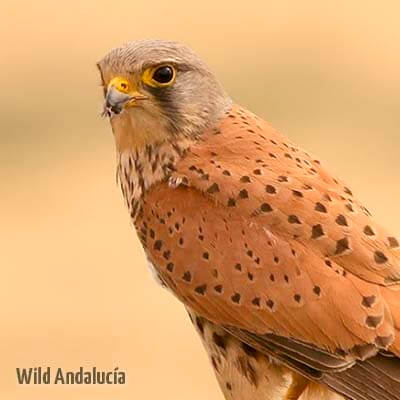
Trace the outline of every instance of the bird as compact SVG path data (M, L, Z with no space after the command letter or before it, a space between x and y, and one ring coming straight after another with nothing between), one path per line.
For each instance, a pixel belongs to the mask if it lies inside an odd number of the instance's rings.
M108 52L97 64L104 93L103 115L109 119L117 150L117 181L148 262L160 284L171 292L184 306L205 348L225 399L236 400L294 400L321 399L400 400L400 241L372 218L371 213L342 180L330 173L324 163L299 147L261 118L232 100L206 63L185 44L156 38L129 42Z

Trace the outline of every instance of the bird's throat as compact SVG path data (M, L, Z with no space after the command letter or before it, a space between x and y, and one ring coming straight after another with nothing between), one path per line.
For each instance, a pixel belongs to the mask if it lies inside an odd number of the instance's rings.
M187 139L173 140L133 147L128 147L118 153L117 178L127 206L133 221L135 221L140 212L143 198L147 191L154 185L167 179L175 169L176 164L189 150L190 146L193 142Z
M139 110L125 110L120 114L116 115L111 118L111 124L118 153L123 153L127 151L134 152L140 151L149 146L155 146L160 143L167 141L169 136L165 126L161 123L160 119L154 118L150 118Z

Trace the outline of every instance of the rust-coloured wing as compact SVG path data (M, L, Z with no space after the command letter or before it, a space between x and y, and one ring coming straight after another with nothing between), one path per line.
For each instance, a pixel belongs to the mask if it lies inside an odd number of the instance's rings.
M317 370L341 370L351 367L356 360L371 357L380 349L389 349L400 356L398 334L400 310L396 283L400 278L400 253L397 240L372 221L368 212L342 183L328 175L317 161L296 147L254 115L236 107L219 126L206 134L193 147L190 154L178 163L177 170L169 182L156 186L145 196L143 210L135 224L147 254L166 283L185 304L212 321L223 326L246 341L268 352L266 336L286 339L285 344L269 344L273 349L286 348L285 363L299 362Z
M399 241L388 233L372 220L369 211L355 199L350 189L337 179L328 174L318 161L291 143L283 136L272 129L267 123L250 113L236 107L220 125L203 137L204 141L198 143L193 149L192 154L179 164L177 174L188 178L188 185L201 191L216 202L247 219L255 222L285 239L293 239L310 249L320 258L327 257L350 272L367 281L387 285L400 282L400 252Z
M314 251L293 239L279 237L260 224L212 201L195 189L180 187L173 189L164 184L153 191L146 199L145 212L136 224L147 254L166 282L182 301L205 317L219 324L234 326L260 334L271 332L310 343L334 352L338 350L350 351L368 343L376 343L385 349L395 337L392 316L382 295L382 287L365 281L350 273L334 262L316 255Z

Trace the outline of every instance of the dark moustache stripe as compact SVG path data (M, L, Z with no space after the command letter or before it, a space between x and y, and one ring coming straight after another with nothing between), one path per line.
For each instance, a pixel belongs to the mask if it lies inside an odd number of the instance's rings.
M165 88L155 88L150 86L146 86L147 91L153 95L155 99L163 113L167 118L169 122L168 128L170 132L175 135L181 132L179 128L183 122L183 119L178 105L175 101L175 97L173 91L173 89L169 87Z

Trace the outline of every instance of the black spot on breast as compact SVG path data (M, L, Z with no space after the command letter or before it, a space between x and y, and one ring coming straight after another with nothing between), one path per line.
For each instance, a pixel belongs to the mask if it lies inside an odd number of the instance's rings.
M302 192L301 192L297 190L292 190L292 194L296 197L302 198L304 197Z
M156 240L154 244L154 249L158 251L160 251L163 245L163 242L160 240Z
M216 346L223 350L226 350L226 341L225 337L220 335L215 332L213 332L212 337L212 339Z
M311 238L313 239L317 239L323 236L324 236L324 232L321 224L317 224L319 225L314 225L312 228L312 234Z
M367 326L371 328L375 328L379 326L383 318L383 316L367 316L365 322Z
M341 239L336 242L336 247L335 254L338 255L339 255L345 252L350 249L348 238L346 238L348 237Z
M200 295L205 295L205 294L207 290L207 285L205 284L198 286L195 288L195 292Z
M271 206L267 203L262 203L264 204L261 204L260 208L262 212L272 212L273 210Z
M167 250L163 252L163 257L167 260L169 259L171 254L170 250Z
M270 299L269 298L266 302L266 304L269 309L273 309L274 305L274 301Z
M372 226L366 225L368 226L365 226L363 231L365 235L370 236L374 236L375 234L375 233L371 227Z
M239 304L241 299L241 295L238 293L236 293L232 296L231 297L232 302L233 302L237 304Z
M243 199L247 199L249 197L248 194L247 190L246 189L242 189L239 193L239 198Z
M400 245L398 240L394 237L388 237L389 246L392 248L398 248Z
M321 292L321 288L318 286L314 286L313 288L313 292L318 296L320 296Z
M204 325L202 320L198 317L196 317L196 324L199 330L202 335L204 334Z
M343 215L341 214L337 216L336 220L335 220L338 225L343 226L348 226L348 223L346 217Z
M169 272L173 272L174 268L174 264L172 263L168 263L166 267L166 268Z
M262 300L258 297L256 297L252 300L252 304L258 307L260 307L260 300Z
M301 222L297 216L295 215L289 215L288 220L289 223L292 224L301 224Z
M183 280L187 282L191 282L192 278L190 271L186 271L186 273L185 271L182 277Z
M227 204L228 207L234 207L236 206L236 202L234 198L229 198Z
M347 187L344 187L344 192L350 195L351 197L353 195L352 191Z
M385 254L381 251L375 251L374 255L374 259L377 264L383 264L387 262L388 260L388 259Z
M322 203L318 202L317 201L315 208L316 211L323 213L327 213L327 209L326 208Z
M216 193L220 191L219 187L217 183L213 183L209 188L208 186L207 192L211 194L212 194Z
M376 296L374 295L370 295L372 296L364 296L362 301L362 305L367 308L371 308L374 304L376 300Z
M276 194L276 190L274 186L270 185L266 185L266 192L270 194Z
M218 293L222 293L223 289L223 286L221 285L216 285L214 288L214 290Z

